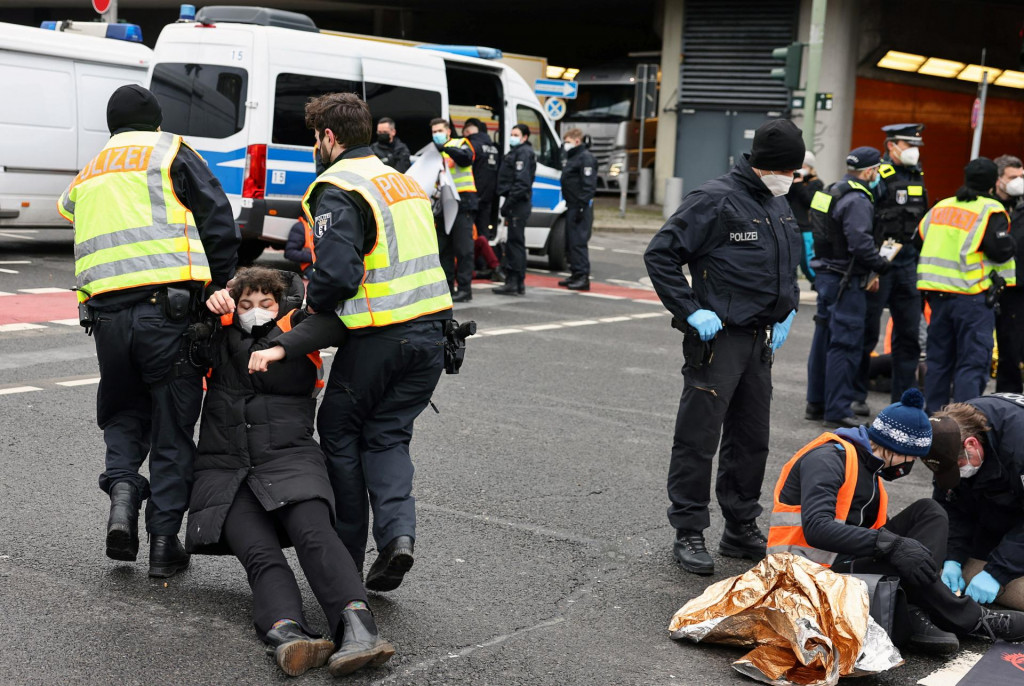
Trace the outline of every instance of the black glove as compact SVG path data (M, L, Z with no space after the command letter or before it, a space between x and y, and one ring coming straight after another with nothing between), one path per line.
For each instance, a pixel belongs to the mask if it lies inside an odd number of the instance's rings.
M499 213L501 217L506 218L510 215L510 204L507 199L502 205Z
M940 574L938 566L928 548L913 538L902 537L884 529L879 529L876 542L875 559L887 559L897 570L900 577L910 585L919 587L927 585L937 580Z

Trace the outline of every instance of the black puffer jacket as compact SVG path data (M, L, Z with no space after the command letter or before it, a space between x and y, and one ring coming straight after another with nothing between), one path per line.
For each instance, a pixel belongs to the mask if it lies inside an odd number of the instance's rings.
M314 392L318 376L315 364L307 355L290 354L286 359L270 365L267 373L248 374L250 352L268 348L283 331L280 321L254 328L249 335L235 324L225 327L220 349L221 358L208 380L208 389L203 409L186 538L186 548L189 552L207 554L230 554L222 539L222 529L228 511L241 484L245 481L268 512L293 503L319 498L329 503L333 517L334 501L323 454L313 435L316 402ZM333 314L308 316L295 309L286 318L284 329L305 320L315 327L317 317L338 319ZM282 539L282 546L287 547L291 542Z

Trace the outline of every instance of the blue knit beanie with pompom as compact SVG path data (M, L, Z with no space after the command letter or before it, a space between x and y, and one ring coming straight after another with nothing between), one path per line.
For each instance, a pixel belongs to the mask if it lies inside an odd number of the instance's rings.
M900 402L894 403L883 409L866 430L868 435L873 442L898 454L918 457L922 457L928 454L932 440L932 428L927 415L924 411L925 400L921 392L914 387L903 392Z

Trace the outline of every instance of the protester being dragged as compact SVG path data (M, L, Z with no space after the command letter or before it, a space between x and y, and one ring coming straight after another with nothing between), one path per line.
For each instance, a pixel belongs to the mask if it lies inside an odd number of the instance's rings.
M282 272L260 267L240 270L232 283L231 298L237 303L235 314L222 316L223 332L204 404L186 540L187 551L202 554L234 554L245 568L253 595L253 624L284 673L294 676L327 663L333 676L347 674L366 665L381 665L394 654L393 646L379 637L358 570L334 529L334 497L323 454L313 436L316 395L323 383L319 349L340 342L345 336L344 326L333 312L310 316L300 309L303 291L301 279L291 273L288 287ZM334 641L316 637L304 615L299 587L281 549L291 544L327 618ZM264 373L253 375L250 369L250 353L270 347L279 336L292 330L290 356Z
M774 504L767 548L768 554L788 552L807 558L835 571L899 576L909 604L905 615L896 619L891 636L896 644L925 652L947 654L959 650L958 636L1024 641L1024 612L995 611L982 607L972 596L955 596L940 577L939 566L945 560L948 522L945 510L933 499L918 500L890 519L887 512L888 497L883 483L907 475L916 459L928 455L932 441L932 426L923 410L924 398L918 389L908 389L899 402L886 407L870 425L826 432L800 450L783 468L774 491Z

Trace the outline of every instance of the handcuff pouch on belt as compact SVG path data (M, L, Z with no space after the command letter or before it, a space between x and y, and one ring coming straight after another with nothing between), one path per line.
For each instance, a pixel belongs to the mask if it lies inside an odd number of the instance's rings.
M458 321L452 319L443 321L444 341L444 365L446 374L458 374L464 360L466 345L466 338L476 334L477 328L475 321L469 321L460 325Z
M674 316L671 321L671 326L683 333L683 341L684 369L698 370L708 365L712 362L714 355L714 339L703 342L697 329L685 322L681 323Z

